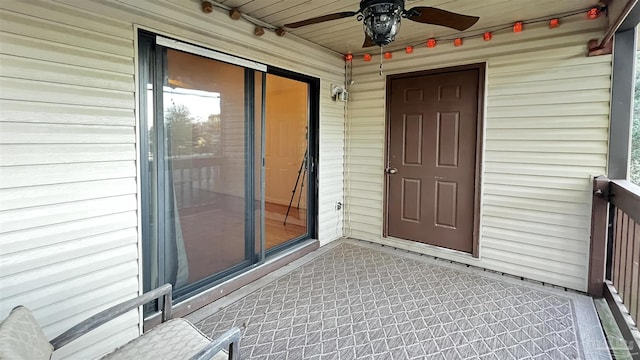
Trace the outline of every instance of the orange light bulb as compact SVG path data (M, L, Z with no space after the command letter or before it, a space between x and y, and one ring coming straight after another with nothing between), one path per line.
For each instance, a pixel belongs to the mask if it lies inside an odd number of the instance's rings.
M519 33L523 31L523 22L521 21L517 21L519 22L514 23L513 28L513 32L515 33Z

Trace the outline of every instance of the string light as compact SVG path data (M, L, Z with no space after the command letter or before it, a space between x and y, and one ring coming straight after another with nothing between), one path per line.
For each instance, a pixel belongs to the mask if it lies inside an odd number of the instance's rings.
M521 21L517 21L519 22L515 22L513 26L513 32L515 33L519 33L523 31L523 22Z
M349 53L345 55L345 60L348 61L352 61L353 59L353 55L350 53Z
M241 12L238 8L234 8L223 4L221 4L216 1L201 0L201 5L203 13L207 14L212 13L215 8L228 12L230 17L235 20L243 19L257 27L261 27L263 31L264 30L269 30L274 32L280 36L284 36L287 32L283 29L275 26L260 20L247 15ZM256 35L255 31L254 34L257 36L262 36L259 31Z
M510 31L516 33L524 32L526 25L541 23L547 23L549 28L552 29L559 27L561 24L561 19L587 13L587 18L595 19L606 9L605 5L600 7L591 7L540 18L518 21L514 23L507 24L484 29L455 37L429 38L426 42L427 48L435 48L438 42L447 41L451 41L455 47L463 46L465 39L476 38L481 37L484 41L489 41L493 39L493 34L498 32ZM404 49L407 54L413 53L414 48L421 44L406 45ZM392 59L392 52L388 51L384 53L384 59ZM371 54L364 54L363 58L366 62L371 61Z

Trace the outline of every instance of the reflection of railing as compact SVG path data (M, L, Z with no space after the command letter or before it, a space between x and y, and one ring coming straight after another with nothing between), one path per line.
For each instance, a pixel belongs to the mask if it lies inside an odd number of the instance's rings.
M594 180L593 188L594 192L593 198L589 285L589 293L593 296L606 298L625 338L635 347L632 352L640 351L638 341L638 326L640 319L640 188L625 180L610 180L605 177L599 177Z
M198 206L206 205L214 202L214 192L217 187L221 186L221 176L220 168L221 158L212 156L196 156L186 157L176 157L171 159L172 177L176 200L178 208L188 208Z

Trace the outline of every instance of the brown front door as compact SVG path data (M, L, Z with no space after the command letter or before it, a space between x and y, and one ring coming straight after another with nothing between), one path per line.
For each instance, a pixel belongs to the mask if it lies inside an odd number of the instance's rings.
M390 236L472 253L474 249L474 223L477 204L476 198L477 150L479 129L478 122L481 69L480 65L422 73L416 75L404 74L390 77L387 90L388 105L387 184L387 234Z

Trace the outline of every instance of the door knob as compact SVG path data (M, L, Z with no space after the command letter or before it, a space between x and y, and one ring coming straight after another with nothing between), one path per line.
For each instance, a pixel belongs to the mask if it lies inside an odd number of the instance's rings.
M390 167L385 169L386 173L391 174L396 174L398 172L397 168L392 168Z

